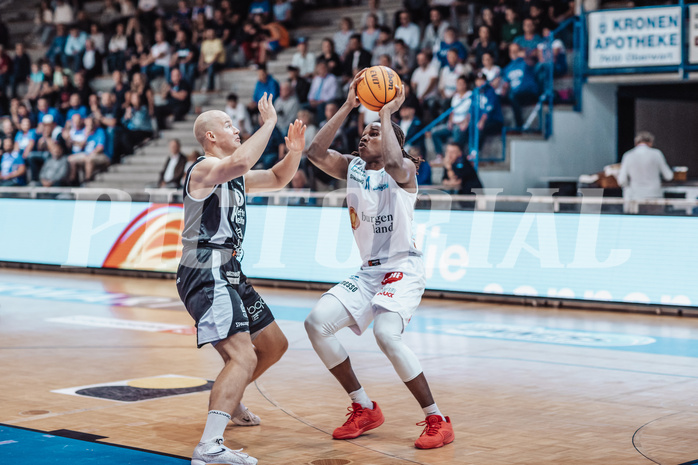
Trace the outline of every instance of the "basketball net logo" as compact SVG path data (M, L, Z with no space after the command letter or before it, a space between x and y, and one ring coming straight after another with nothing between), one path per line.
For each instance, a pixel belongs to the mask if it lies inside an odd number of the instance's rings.
M385 285L396 282L402 279L403 277L403 273L401 272L392 272L386 274L381 284L385 286Z
M352 229L355 230L359 228L360 222L358 215L354 207L350 207L349 210L350 220Z

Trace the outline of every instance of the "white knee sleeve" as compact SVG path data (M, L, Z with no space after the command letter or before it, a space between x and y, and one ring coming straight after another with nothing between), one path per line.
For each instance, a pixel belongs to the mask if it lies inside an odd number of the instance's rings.
M355 323L353 319L349 313L337 298L331 295L324 295L318 302L305 320L305 328L314 349L327 368L332 369L348 358L348 354L334 334L339 330Z
M397 313L384 310L379 310L375 315L373 332L377 342L380 348L391 362L398 375L404 383L416 378L423 371L420 362L412 350L402 341L403 323L402 317Z

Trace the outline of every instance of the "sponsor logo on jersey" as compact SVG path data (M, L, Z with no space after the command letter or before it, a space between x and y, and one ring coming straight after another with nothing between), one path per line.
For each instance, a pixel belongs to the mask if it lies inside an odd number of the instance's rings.
M379 296L384 296L389 298L393 298L396 291L396 288L392 287L385 287L376 295Z
M244 194L239 190L238 189L234 189L235 201L235 205L238 206L243 206L245 202Z
M386 274L381 284L385 286L385 285L393 283L401 280L404 276L402 272L392 272Z
M252 318L252 321L256 321L261 315L261 313L265 306L261 298L253 304L247 307L247 311L248 315Z
M393 215L390 214L386 215L378 215L374 216L366 215L362 212L361 215L361 220L372 224L374 232L377 234L391 232L393 231Z
M382 191L389 188L388 182L384 184L380 184L372 188L372 190L377 191Z
M240 271L228 271L225 273L227 281L232 285L238 285L240 282Z
M249 322L235 322L235 326L236 328L245 327L249 326Z
M355 292L358 291L358 286L353 282L349 280L345 280L340 283L339 284L347 290L351 292Z
M359 228L360 222L358 215L354 207L350 207L349 210L350 220L352 229L355 230Z

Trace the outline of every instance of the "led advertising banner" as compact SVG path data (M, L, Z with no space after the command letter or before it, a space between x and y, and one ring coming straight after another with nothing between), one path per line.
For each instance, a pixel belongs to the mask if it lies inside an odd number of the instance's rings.
M619 10L596 11L588 14L588 48L589 52L588 67L593 69L679 65L681 61L682 32L681 7L656 7Z
M687 306L698 306L698 248L694 245L698 232L698 218L688 217L575 214L482 212L438 210L416 210L415 215L415 243L424 255L428 289L435 290ZM0 199L0 213L4 220L0 233L0 261L175 272L181 252L180 233L183 222L182 206L129 202L59 201ZM352 236L349 213L343 208L250 205L248 209L247 228L242 261L244 273L254 278L333 283L343 280L359 268L361 260Z

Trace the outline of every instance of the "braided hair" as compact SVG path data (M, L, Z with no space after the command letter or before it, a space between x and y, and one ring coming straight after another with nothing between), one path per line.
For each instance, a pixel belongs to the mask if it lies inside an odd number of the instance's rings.
M392 123L392 127L397 138L399 144L402 151L403 157L408 159L414 163L418 172L421 161L421 159L412 155L408 153L404 150L405 135L400 126L394 122L390 122Z

